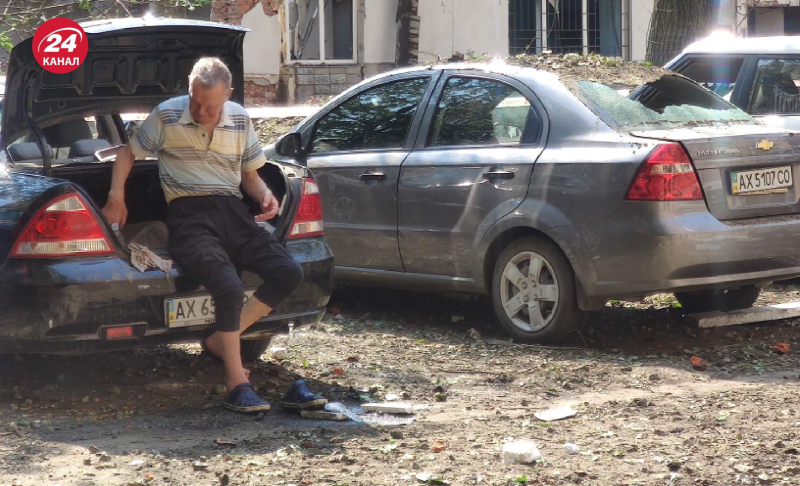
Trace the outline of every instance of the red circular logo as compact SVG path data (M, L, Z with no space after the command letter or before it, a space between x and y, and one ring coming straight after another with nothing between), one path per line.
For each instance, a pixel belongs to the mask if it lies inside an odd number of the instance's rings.
M55 18L47 21L38 28L34 34L32 47L35 59L46 70L53 73L61 74L68 73L78 68L86 58L88 51L88 42L86 34L79 24L67 18Z

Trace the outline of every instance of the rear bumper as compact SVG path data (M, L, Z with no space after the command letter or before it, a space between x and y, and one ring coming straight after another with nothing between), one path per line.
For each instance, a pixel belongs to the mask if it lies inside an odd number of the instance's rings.
M736 221L722 223L709 213L703 202L657 203L625 202L618 213L609 218L579 225L579 230L592 262L583 262L577 267L594 269L577 275L588 298L603 299L643 296L661 292L683 292L713 288L729 288L743 285L760 284L800 276L800 218L793 216Z
M151 270L141 273L125 261L116 257L103 258L59 260L49 259L9 259L0 272L0 353L17 352L53 352L60 353L98 351L143 345L198 341L213 332L213 325L202 325L185 328L170 328L165 325L164 298L205 294L205 290L175 268L168 280L162 271ZM323 317L333 285L333 255L322 237L288 242L287 250L303 267L304 279L299 289L282 303L265 319L252 326L243 337L257 338L288 331L290 321L298 327L319 321ZM103 327L135 324L137 338L114 340L104 340ZM241 276L246 288L255 288L261 283L257 276L246 272Z

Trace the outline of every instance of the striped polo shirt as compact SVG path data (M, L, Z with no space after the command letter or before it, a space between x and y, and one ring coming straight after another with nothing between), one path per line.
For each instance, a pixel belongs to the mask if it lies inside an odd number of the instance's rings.
M239 189L242 171L249 172L259 169L267 162L250 118L243 107L231 101L225 103L219 122L214 129L213 138L211 142L204 127L194 121L189 108L189 96L181 96L163 102L152 111L130 142L132 150L137 159L156 156L159 160L159 171L162 187L168 203L177 198L191 196L228 195L242 197Z

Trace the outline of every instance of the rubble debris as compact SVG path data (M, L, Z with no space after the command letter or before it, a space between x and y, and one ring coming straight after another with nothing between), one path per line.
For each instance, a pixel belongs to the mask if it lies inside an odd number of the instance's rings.
M695 356L690 357L690 362L694 369L701 371L706 371L708 368L707 362L702 358Z
M277 361L287 360L289 356L286 348L279 347L275 347L270 349L271 357Z
M504 444L503 449L503 462L510 464L529 464L541 459L541 455L535 443L531 441L515 441Z
M425 407L423 406L399 402L397 403L366 403L361 405L362 410L366 412L377 412L391 414L413 414Z
M790 345L788 343L782 342L778 342L772 347L772 351L776 353L777 354L779 354L783 355L789 353L790 349Z
M578 412L570 407L559 407L561 408L552 409L542 412L534 413L534 417L541 421L548 422L574 417Z
M340 421L344 421L349 419L349 417L343 413L329 412L321 410L301 410L300 413L301 417L310 419L319 420Z

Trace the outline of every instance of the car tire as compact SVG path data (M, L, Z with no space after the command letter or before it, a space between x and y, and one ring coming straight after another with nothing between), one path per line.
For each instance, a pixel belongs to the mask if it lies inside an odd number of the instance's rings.
M749 308L755 303L760 293L761 289L754 286L747 286L734 289L712 290L688 293L676 293L675 296L685 313L690 314L701 313L715 311L730 311Z
M250 340L240 340L240 353L243 362L250 362L258 360L262 356L269 346L272 339L272 337Z
M535 237L524 237L513 242L502 251L496 263L493 275L491 292L495 312L502 328L517 341L528 343L540 343L553 342L582 327L587 315L578 308L574 273L568 260L555 244L543 238ZM538 276L530 276L531 261L539 268ZM538 312L538 316L531 320L532 312Z

